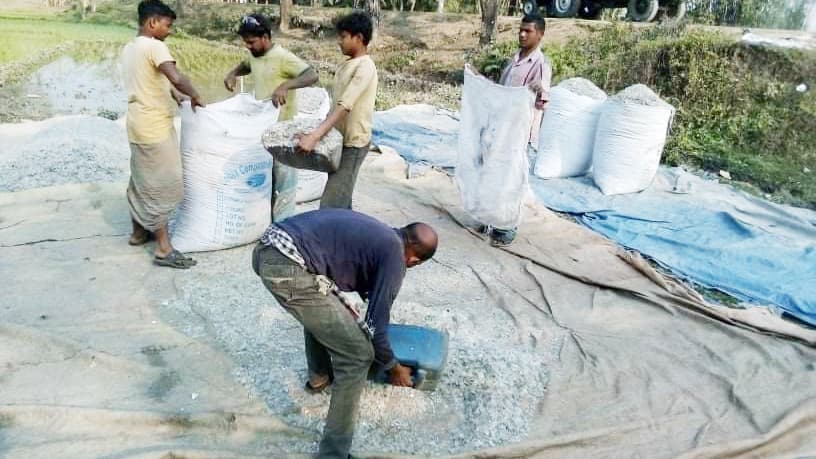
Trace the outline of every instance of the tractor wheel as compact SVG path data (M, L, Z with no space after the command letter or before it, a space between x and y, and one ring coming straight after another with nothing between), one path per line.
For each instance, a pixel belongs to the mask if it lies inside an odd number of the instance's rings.
M595 20L599 19L601 15L603 10L602 6L596 3L589 1L584 1L581 5L578 11L578 17L583 18L581 19Z
M575 17L580 7L580 0L550 0L547 10L548 16L559 18Z
M655 19L659 10L659 4L658 0L629 0L627 15L631 20L638 22L649 22Z
M523 4L522 9L524 15L539 15L544 16L546 12L543 8L540 9L536 0L525 0Z
M686 4L684 0L677 0L676 3L670 4L664 7L660 7L663 13L662 18L669 21L679 21L683 19L686 13Z

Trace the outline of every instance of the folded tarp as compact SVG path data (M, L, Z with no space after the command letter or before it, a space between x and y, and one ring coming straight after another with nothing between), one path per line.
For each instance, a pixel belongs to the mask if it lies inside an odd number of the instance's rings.
M642 193L617 197L605 196L593 186L591 177L566 180L532 180L531 185L537 197L552 209L573 214L583 224L626 247L638 250L682 277L699 284L725 292L744 301L768 305L812 325L816 325L816 212L804 209L778 205L753 197L722 184L696 176L679 168L661 170L654 184Z

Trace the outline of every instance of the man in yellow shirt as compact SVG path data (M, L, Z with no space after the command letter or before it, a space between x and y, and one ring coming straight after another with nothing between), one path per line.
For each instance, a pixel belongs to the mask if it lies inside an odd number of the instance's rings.
M295 89L311 86L318 81L318 75L312 67L289 51L277 44L271 42L271 22L262 14L252 14L242 18L238 31L251 55L249 59L242 62L227 74L224 82L228 91L234 91L237 77L252 74L255 91L255 97L260 100L270 99L275 106L280 108L279 121L285 121L293 119L297 113L297 101ZM297 170L274 160L273 171L272 220L278 222L295 213L295 195L297 184Z
M174 249L170 241L167 225L169 216L183 197L182 167L177 135L172 121L181 96L172 89L190 97L192 108L204 105L188 77L178 72L173 58L164 42L176 17L174 11L159 0L142 0L138 6L139 35L124 46L121 58L124 83L128 96L127 129L131 152L131 176L127 192L128 201L132 218L133 232L129 241L130 246L145 244L153 233L157 243L154 260L157 265L185 269L195 265L195 261Z
M372 35L372 21L366 13L356 12L340 19L337 24L338 42L341 52L349 58L337 68L333 91L334 107L326 119L312 132L299 137L299 148L304 152L311 152L319 141L324 136L334 127L343 135L343 148L340 165L337 171L330 174L320 204L320 208L351 208L353 191L359 170L366 156L371 138L373 117L378 80L376 66L367 52L367 47Z

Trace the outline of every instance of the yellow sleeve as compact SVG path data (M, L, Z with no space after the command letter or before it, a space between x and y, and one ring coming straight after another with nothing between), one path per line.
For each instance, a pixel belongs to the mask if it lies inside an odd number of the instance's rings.
M342 106L348 110L351 111L359 98L372 84L376 83L376 68L370 60L362 62L355 68L350 80L337 100L337 104Z
M169 62L175 62L175 60L172 56L166 44L159 40L152 40L154 42L150 48L149 53L149 60L151 64L155 67L159 67L162 63Z
M281 57L281 68L284 78L289 79L297 77L311 66L288 50L284 50Z

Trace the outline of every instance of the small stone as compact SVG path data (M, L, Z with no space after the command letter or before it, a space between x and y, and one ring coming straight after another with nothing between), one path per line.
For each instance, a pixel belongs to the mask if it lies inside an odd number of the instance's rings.
M730 180L732 179L731 175L728 171L722 170L720 170L719 173L720 176L728 180Z
M197 393L192 393L191 395L191 399L194 400L196 400L199 396L199 394Z
M803 169L803 173L810 173L811 171L812 170L807 167L804 167Z
M804 83L797 85L796 90L797 92L802 93L807 92L807 91L809 88L807 84Z

